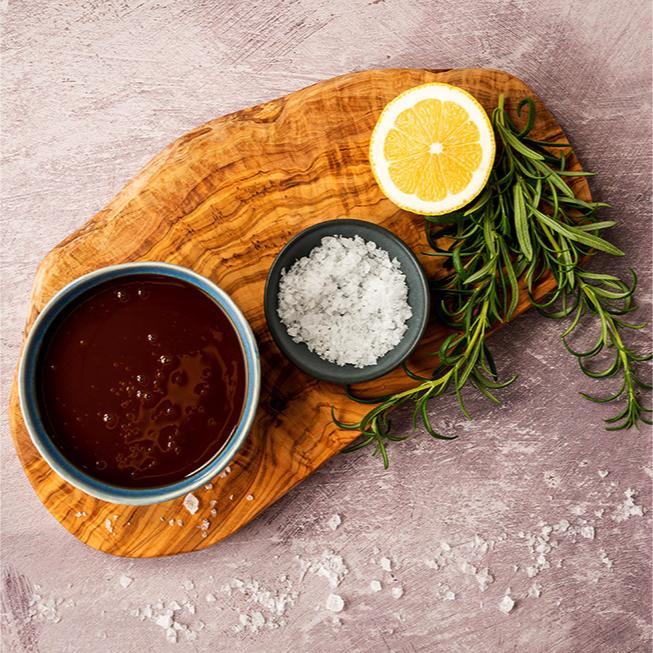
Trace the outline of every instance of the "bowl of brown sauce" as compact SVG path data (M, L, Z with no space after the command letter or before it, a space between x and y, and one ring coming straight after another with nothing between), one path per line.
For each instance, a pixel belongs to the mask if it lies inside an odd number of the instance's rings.
M183 495L206 484L229 464L246 438L254 419L261 387L258 347L249 323L230 296L210 280L184 267L158 262L140 262L107 267L78 278L55 295L40 313L28 335L19 369L19 399L26 426L39 453L63 479L94 497L115 503L133 505L155 504Z

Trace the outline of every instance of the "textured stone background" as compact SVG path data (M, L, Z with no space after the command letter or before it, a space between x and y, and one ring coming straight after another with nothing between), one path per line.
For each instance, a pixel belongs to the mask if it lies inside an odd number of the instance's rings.
M600 423L607 412L580 399L577 392L589 386L558 340L560 326L530 314L493 338L496 359L522 376L519 383L503 394L503 408L473 401L475 420L465 423L445 400L432 406L435 421L462 434L457 442L442 445L421 435L394 448L388 473L365 452L335 459L237 535L208 551L169 559L134 561L110 558L78 544L40 505L17 464L6 425L7 392L17 357L33 273L44 253L104 205L165 143L201 122L347 71L386 66L427 67L487 66L505 69L526 79L556 113L587 167L600 173L592 186L598 198L611 202L622 225L612 236L640 272L643 314L650 315L651 265L651 11L647 0L556 1L356 0L81 1L0 1L2 23L2 474L3 640L6 652L117 652L174 650L287 651L527 651L531 652L648 651L651 643L650 431L607 434ZM174 615L198 634L193 642L181 632L178 645L167 643L162 627L129 613L150 603L189 600L197 606L194 616L184 607ZM526 574L538 555L529 552L528 536L565 518L574 529L593 524L595 538L551 532L546 567L533 579ZM236 588L230 594L220 588L235 578L277 591L300 593L281 619ZM301 560L313 560L327 550L342 556L349 572L336 591L314 573L301 578ZM274 628L236 630L240 614L252 616L256 609ZM347 602L338 626L324 607L331 590ZM619 521L629 487L646 513ZM495 580L483 593L469 569L487 567ZM497 608L508 587L517 604L508 616ZM624 270L627 264L597 257L595 268ZM332 531L326 521L337 512L343 525ZM385 555L392 560L392 572L383 571L378 560ZM541 597L527 596L535 580L541 584ZM369 590L372 578L383 582L380 593ZM126 589L118 582L122 573L134 580ZM402 586L405 595L394 599L390 588Z

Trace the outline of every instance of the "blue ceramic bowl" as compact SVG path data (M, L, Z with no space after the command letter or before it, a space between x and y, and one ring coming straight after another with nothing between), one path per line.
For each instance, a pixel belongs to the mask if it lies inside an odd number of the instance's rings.
M170 500L192 491L206 484L229 464L245 440L253 422L258 403L260 387L260 365L258 347L249 323L229 295L208 279L186 268L159 262L138 262L105 267L76 279L56 294L39 314L27 338L19 367L18 387L21 410L30 436L39 453L62 478L79 489L101 500L128 505L148 505ZM167 276L189 283L202 291L217 303L230 319L239 337L245 359L246 377L246 395L242 415L237 429L213 460L192 475L172 484L153 488L137 489L110 485L87 474L69 462L49 437L39 413L36 385L37 372L40 350L49 329L60 312L83 293L108 280L137 274L154 274Z

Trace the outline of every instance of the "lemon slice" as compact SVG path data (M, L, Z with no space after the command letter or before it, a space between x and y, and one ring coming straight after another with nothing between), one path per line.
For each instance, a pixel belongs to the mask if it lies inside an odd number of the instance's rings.
M394 203L404 209L418 214L433 215L448 213L464 206L477 196L487 182L495 156L495 142L492 128L485 110L473 96L458 87L442 83L429 83L409 89L392 100L384 109L373 131L370 146L370 161L373 173L383 193Z

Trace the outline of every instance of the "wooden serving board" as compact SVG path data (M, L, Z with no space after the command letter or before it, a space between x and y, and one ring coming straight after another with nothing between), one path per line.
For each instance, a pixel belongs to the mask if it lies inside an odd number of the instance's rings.
M366 409L345 398L341 388L314 380L292 366L273 344L263 315L263 292L267 271L279 249L299 230L325 220L348 216L379 223L396 233L413 248L431 277L441 274L441 260L427 256L422 218L398 209L381 195L367 163L370 133L384 105L402 91L424 82L441 81L457 85L474 94L489 112L496 106L498 94L505 93L512 109L523 96L536 96L522 81L502 71L471 69L440 71L389 69L354 73L319 83L276 100L215 119L179 138L154 158L106 207L46 255L36 274L26 332L48 299L72 279L99 267L129 261L165 261L186 266L208 277L228 291L249 320L257 336L261 352L262 386L260 405L254 427L226 477L214 479L211 488L197 491L201 509L191 517L180 499L148 507L119 506L94 499L64 482L39 456L25 428L18 405L15 380L10 405L11 428L18 456L34 489L48 510L78 539L96 549L121 556L150 557L196 550L212 545L239 529L348 444L356 433L339 431L330 420L331 405L342 419L358 419ZM433 323L411 364L423 370L434 363L426 354L447 334L443 327ZM566 138L554 118L538 101L537 138L555 142ZM410 381L400 370L367 385L376 394L409 386ZM589 199L586 181L577 178L580 193ZM540 296L552 289L551 279L537 289ZM211 523L204 532L199 526L204 518ZM517 312L528 308L524 295ZM214 500L216 515L209 513Z

